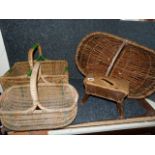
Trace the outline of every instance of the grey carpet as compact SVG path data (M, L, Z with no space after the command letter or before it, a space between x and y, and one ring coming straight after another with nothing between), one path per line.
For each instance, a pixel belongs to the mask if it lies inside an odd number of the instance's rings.
M74 124L82 123L87 122L99 121L113 119L117 119L119 115L117 111L116 106L113 102L99 98L92 96L89 98L87 103L83 105L80 104L80 101L83 95L84 91L82 80L78 79L71 79L70 82L77 90L79 94L78 109L78 113L76 118L73 123ZM125 117L128 118L143 115L146 111L145 109L138 104L136 100L127 99L125 102Z

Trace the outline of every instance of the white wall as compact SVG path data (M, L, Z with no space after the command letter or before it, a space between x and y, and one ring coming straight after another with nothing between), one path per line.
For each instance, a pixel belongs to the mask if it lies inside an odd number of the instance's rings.
M0 76L2 76L8 69L9 71L9 67L10 68L8 59L5 47L2 35L1 30L0 31ZM0 84L0 92L2 92L2 88Z

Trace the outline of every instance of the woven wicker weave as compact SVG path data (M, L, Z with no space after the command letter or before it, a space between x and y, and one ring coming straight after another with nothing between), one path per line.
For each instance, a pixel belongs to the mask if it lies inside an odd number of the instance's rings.
M1 107L0 111L2 124L8 128L14 130L26 130L47 129L60 128L65 126L71 123L74 119L76 115L77 111L77 106L78 94L76 90L71 85L67 84L52 84L48 82L44 83L40 83L37 87L38 71L40 66L39 62L35 64L33 69L30 81L30 85L13 86L5 91L2 96Z
M1 103L1 107L0 111L2 124L8 128L12 130L27 130L46 129L50 129L61 128L69 124L73 121L76 116L77 112L77 106L78 94L75 88L68 84L53 84L46 81L46 83L39 83L37 86L37 79L42 75L37 73L40 66L39 62L35 64L33 69L30 81L30 85L13 86L5 91L2 95Z
M109 34L101 32L96 32L90 34L83 39L80 43L77 49L76 56L76 63L79 69L85 76L91 74L95 76L104 76L115 77L113 78L128 80L130 83L129 98L144 98L151 94L155 91L155 51L152 50L138 44L116 36Z
M35 52L37 48L38 49L39 55L39 57L42 57L42 50L40 45L37 45L29 50L28 55L28 62L18 62L14 64L12 68L8 71L1 77L0 76L0 80L3 90L4 90L14 85L17 85L28 84L30 79L28 74L27 74L29 71L29 75L30 74L33 67L33 63L37 61L33 61L34 50ZM45 78L49 81L59 83L68 83L68 77L69 79L68 70L68 65L67 61L63 60L43 60L45 61L40 61L41 63L42 69L42 73Z

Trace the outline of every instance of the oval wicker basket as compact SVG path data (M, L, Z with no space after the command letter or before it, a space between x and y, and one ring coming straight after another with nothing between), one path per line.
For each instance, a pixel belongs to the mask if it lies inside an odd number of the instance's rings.
M155 51L128 40L113 35L106 33L100 32L96 32L88 35L81 41L77 49L76 54L76 63L79 69L85 76L89 74L96 76L108 76L120 79L128 80L130 82L130 86L129 97L132 98L144 98L151 94L155 91Z
M73 121L76 116L77 112L77 108L78 94L75 88L69 84L62 84L50 83L44 79L46 83L41 83L37 84L38 78L41 77L41 71L38 73L39 68L41 63L37 62L34 67L32 73L30 81L30 85L13 86L6 90L2 95L0 113L1 120L3 125L12 130L28 130L47 129L51 129L60 128L64 127L68 125Z
M10 70L6 72L3 76L0 77L0 82L2 86L3 90L4 90L14 85L17 85L28 84L30 79L30 75L33 67L33 65L35 62L40 61L41 62L42 72L43 76L49 81L57 83L68 83L69 77L68 69L68 65L67 61L63 60L50 60L44 59L41 46L38 44L33 47L29 49L28 54L28 61L17 62L12 66ZM36 61L33 57L34 53L37 49L38 54L39 54L37 58L39 59Z

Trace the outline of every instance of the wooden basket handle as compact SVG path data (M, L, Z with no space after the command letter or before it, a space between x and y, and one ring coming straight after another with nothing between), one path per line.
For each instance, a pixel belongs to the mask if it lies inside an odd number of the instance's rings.
M37 48L38 52L40 57L42 54L42 49L40 45L39 44L35 44L30 50L29 48L28 55L28 60L30 67L31 71L33 68L33 64L34 66L33 60L34 62L33 58L33 54L35 50L36 51Z
M44 110L42 109L46 109L45 108L41 106L38 95L38 87L37 83L39 79L41 76L41 70L40 65L41 67L40 62L39 62L35 63L35 64L33 68L32 73L30 80L30 91L33 102L34 109L35 111L38 106L40 108L38 109Z

